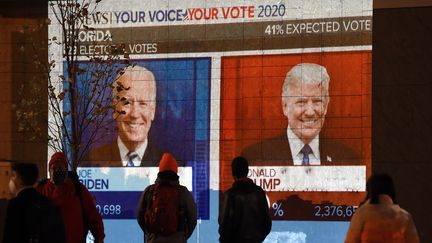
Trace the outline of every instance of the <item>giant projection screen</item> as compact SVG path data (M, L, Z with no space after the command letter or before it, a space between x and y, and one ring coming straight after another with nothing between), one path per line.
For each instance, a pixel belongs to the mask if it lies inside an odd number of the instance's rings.
M217 221L220 197L233 183L230 164L234 156L243 155L250 161L249 177L266 191L273 220L273 229L265 242L342 242L352 215L365 195L366 179L371 172L371 99L372 55L372 0L209 1L142 1L134 0L124 1L104 0L86 20L86 24L94 29L84 29L79 32L80 44L77 48L79 58L85 64L87 55L103 54L110 43L125 43L131 62L152 72L156 81L156 102L153 120L149 129L146 149L152 146L171 153L181 162L180 182L191 190L197 205L198 225L189 242L218 242ZM78 168L80 179L94 195L105 225L106 242L142 242L143 234L136 221L136 207L142 191L155 180L158 171L157 162L133 167L124 167L119 160L119 137L113 121L113 128L104 135L105 139L93 145L92 150L104 150L104 158L95 158L91 166ZM296 68L307 75L329 79L328 87L310 88L311 84L283 85L288 74ZM300 149L306 143L310 143L309 165L305 165ZM53 21L49 29L49 38L59 36L59 26ZM50 48L50 54L61 61L62 48ZM63 63L52 72L63 73ZM320 67L314 71L307 71L307 66Z

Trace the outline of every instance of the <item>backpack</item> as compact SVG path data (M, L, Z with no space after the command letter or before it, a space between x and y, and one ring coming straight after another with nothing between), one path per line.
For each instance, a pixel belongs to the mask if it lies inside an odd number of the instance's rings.
M173 234L178 231L179 226L180 208L180 202L179 198L180 190L180 185L173 185L167 182L163 182L151 186L150 191L150 197L148 201L148 205L145 211L144 220L144 224L147 231L154 234L159 235L167 236Z

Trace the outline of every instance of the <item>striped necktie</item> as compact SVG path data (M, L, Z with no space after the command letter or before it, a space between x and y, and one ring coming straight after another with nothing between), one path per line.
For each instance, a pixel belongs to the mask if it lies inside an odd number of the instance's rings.
M300 150L300 154L301 153L303 154L302 165L306 166L310 165L309 160L309 155L310 153L311 155L312 151L311 147L307 144Z
M133 167L135 166L133 162L137 157L138 159L138 154L136 152L132 151L130 151L127 155L127 157L130 159L127 161L127 165L125 165L129 167Z

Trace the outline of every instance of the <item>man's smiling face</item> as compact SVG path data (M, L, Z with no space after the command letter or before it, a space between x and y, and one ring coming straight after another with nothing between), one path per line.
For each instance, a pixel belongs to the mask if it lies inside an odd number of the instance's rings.
M118 95L127 99L125 102L121 101L116 105L116 110L125 112L116 117L116 119L120 138L129 150L133 151L141 145L142 145L147 137L153 120L155 115L155 110L156 102L154 99L155 87L151 75L141 75L141 77L137 77L137 75L128 75L126 72L119 80L125 88L129 89L121 91Z
M327 110L329 98L325 89L321 84L307 84L299 82L290 86L288 92L288 97L283 97L282 100L283 111L288 120L289 125L295 134L306 144L307 144L319 134L324 123L325 117Z

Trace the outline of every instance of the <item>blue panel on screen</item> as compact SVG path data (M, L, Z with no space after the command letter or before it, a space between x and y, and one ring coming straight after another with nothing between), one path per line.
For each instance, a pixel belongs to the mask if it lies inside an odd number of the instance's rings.
M208 219L209 215L209 144L210 100L211 58L175 58L170 59L131 60L132 64L143 66L152 72L155 76L157 89L157 98L155 118L150 129L149 138L155 146L171 153L183 164L193 166L193 194L197 204L199 218ZM103 132L103 139L92 145L93 148L108 144L117 139L117 135L114 121L111 128ZM82 68L88 68L91 64L87 62L80 63ZM63 108L67 109L71 106L66 101ZM84 133L84 140L89 140L89 135ZM106 96L110 97L112 91L108 89ZM85 92L81 84L79 88L81 92ZM112 119L111 113L106 119Z
M193 167L193 192L197 205L199 218L208 219L209 215L209 149L210 93L210 73L211 67L209 58L196 58L192 59L164 59L136 61L137 64L142 65L153 71L157 81L157 106L156 110L155 121L150 132L150 137L157 145L174 154L176 158Z
M104 219L135 219L137 214L136 215L137 203L142 193L143 192L112 192L91 192L97 199L97 207L100 213Z

